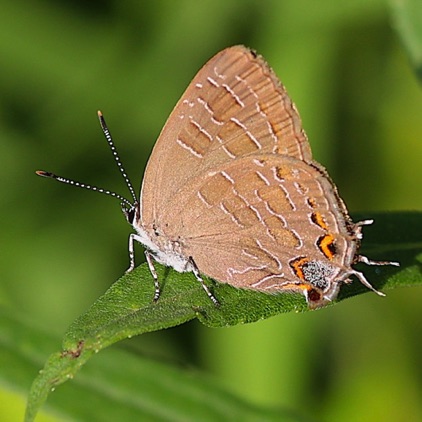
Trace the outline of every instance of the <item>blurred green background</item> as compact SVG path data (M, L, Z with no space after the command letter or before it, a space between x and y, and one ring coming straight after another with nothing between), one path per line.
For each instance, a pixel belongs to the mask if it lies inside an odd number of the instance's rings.
M123 273L128 264L127 237L131 230L121 213L118 201L37 178L33 171L42 169L128 194L102 135L96 116L97 109L102 109L131 179L138 191L149 153L170 111L198 69L215 53L228 46L240 43L254 48L265 57L286 86L300 112L316 158L326 166L352 213L358 211L418 210L422 208L421 180L422 134L422 90L400 40L393 28L393 18L387 3L381 0L355 0L350 2L299 0L116 1L48 1L18 2L2 0L0 18L0 106L1 262L0 304L50 332L58 335ZM199 368L213 376L232 391L254 403L298 409L323 421L395 421L422 420L422 371L420 363L422 313L420 303L420 289L391 290L385 300L370 293L325 310L301 314L286 314L258 323L226 329L210 329L195 323L129 340L143 354ZM26 390L13 391L1 382L0 420L21 420ZM137 248L137 259L143 259L142 248Z

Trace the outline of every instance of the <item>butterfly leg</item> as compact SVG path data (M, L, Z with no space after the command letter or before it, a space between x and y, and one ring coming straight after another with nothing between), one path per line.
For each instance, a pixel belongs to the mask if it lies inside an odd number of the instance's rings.
M153 297L154 302L158 300L160 295L160 289L158 279L153 260L154 258L152 254L149 251L145 250L145 254L149 269L154 280L154 285L155 289L154 298ZM134 242L136 241L142 243L142 239L140 239L138 235L132 232L129 236L129 253L130 265L126 272L127 273L131 272L135 268L134 249Z
M379 266L386 265L399 266L401 265L397 262L391 261L376 261L368 259L366 256L360 255L358 257L358 262L361 262L366 264L367 265L374 265Z
M156 302L159 298L161 293L157 275L154 264L154 258L152 254L147 250L145 250L145 254L148 266L152 276L154 280L154 284L155 290L153 301Z
M131 272L134 268L135 267L134 250L134 241L138 239L136 239L136 234L132 233L129 236L129 246L128 244L129 256L130 264L128 269L126 270L126 274L127 273Z
M192 271L196 278L200 283L202 287L205 291L208 296L214 304L217 308L220 304L216 297L213 295L205 283L203 279L200 274L199 270L195 262L192 257L189 257L188 261L191 267Z
M390 265L397 266L401 265L397 262L387 261L374 261L369 259L365 256L361 255L357 255L357 262L359 262L363 263L367 265ZM356 276L362 284L379 295L381 296L385 296L385 294L375 289L366 279L364 275L360 272L356 271L353 271L349 274L353 275L352 274Z

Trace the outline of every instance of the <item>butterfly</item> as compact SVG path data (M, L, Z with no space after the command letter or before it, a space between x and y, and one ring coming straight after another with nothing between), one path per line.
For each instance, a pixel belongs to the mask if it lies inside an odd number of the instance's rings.
M145 245L146 259L155 283L154 300L158 300L161 291L154 264L155 260L180 272L192 272L212 301L218 306L218 300L204 281L202 275L236 287L271 293L299 292L304 295L310 308L321 307L335 300L342 285L351 282L352 275L369 289L382 296L353 265L360 262L370 265L399 265L395 262L370 260L358 253L362 237L362 227L371 224L372 220L353 222L342 199L324 167L313 159L310 146L297 110L280 81L262 57L246 47L234 46L220 52L208 61L196 75L170 115L154 147L146 168L138 199L120 160L102 113L98 112L102 129L132 196L131 201L116 193L90 186L41 170L37 174L62 182L108 194L120 199L124 215L135 231L129 238L130 271L135 267L134 242Z

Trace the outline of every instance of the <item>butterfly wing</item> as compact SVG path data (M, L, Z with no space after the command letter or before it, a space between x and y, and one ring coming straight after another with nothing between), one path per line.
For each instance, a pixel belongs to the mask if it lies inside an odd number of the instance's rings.
M218 171L210 171L188 184L176 194L166 212L157 221L157 227L165 238L181 245L184 256L192 256L200 271L217 280L237 286L269 290L276 290L287 284L302 284L300 268L294 264L301 258L303 263L311 260L320 262L337 273L350 264L357 246L357 239L353 238L348 226L348 217L341 214L342 204L334 187L322 167L311 165L292 157L262 154L237 159L220 167Z
M238 46L224 50L211 59L197 74L172 112L157 141L147 166L141 191L140 212L133 223L139 239L153 252L157 260L182 271L192 269L192 258L200 272L218 280L237 286L269 291L280 290L298 290L304 293L311 308L319 307L336 298L341 283L354 274L366 287L376 291L362 274L350 266L356 262L375 263L356 253L362 238L361 227L370 220L353 224L344 204L323 167L312 160L311 151L298 114L285 89L263 59L244 47Z
M305 161L311 161L311 153L309 145L301 126L300 118L286 91L265 61L250 50L241 46L235 46L222 51L210 60L197 74L173 110L157 141L150 158L145 172L141 194L141 212L143 226L156 220L176 194L190 179L200 177L206 171L234 161L239 157L261 153L286 155Z

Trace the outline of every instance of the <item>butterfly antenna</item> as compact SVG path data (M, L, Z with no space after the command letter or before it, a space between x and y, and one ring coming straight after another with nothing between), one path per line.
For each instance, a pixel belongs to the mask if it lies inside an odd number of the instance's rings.
M103 131L105 137L110 148L114 158L121 173L130 192L134 201L134 203L138 203L134 189L129 179L123 166L121 161L109 130L106 124L105 120L101 111L97 112L101 127Z
M94 191L115 197L121 201L122 206L124 205L127 210L133 209L135 204L138 202L132 185L124 169L116 149L110 133L108 129L103 116L99 110L98 115L101 126L102 129L116 162L132 196L134 203L132 203L121 195L115 192L95 186L85 184L78 181L62 177L50 172L39 170L35 173L40 176L54 179L62 183Z
M122 205L125 204L128 210L133 208L133 204L128 200L119 194L115 192L109 190L86 184L70 179L59 176L53 173L39 170L35 173L40 176L54 179L60 182L85 189L109 195L118 199L121 201Z

